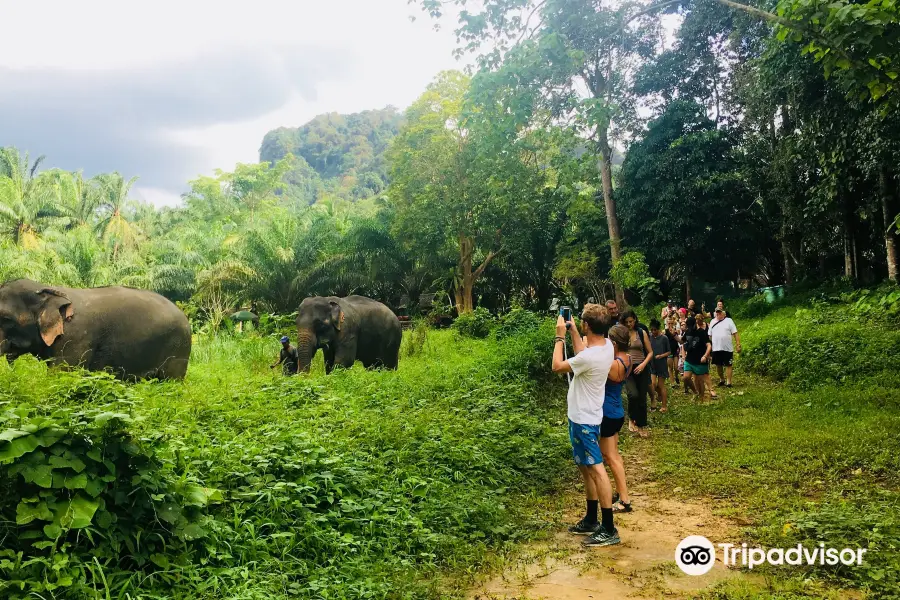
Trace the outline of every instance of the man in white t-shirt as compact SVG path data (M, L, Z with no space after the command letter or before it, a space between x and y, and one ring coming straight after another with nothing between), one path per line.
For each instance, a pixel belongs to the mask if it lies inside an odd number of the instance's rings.
M584 541L585 546L596 547L620 544L620 538L613 522L612 489L603 461L599 443L606 383L615 355L613 344L605 338L611 324L611 317L606 307L588 303L584 308L581 319L581 332L585 337L583 341L574 323L566 323L560 315L557 322L557 336L554 344L553 371L559 373L573 373L567 397L570 440L573 447L573 456L584 480L587 502L587 515L568 530L572 533L589 536ZM565 361L563 354L567 331L571 334L574 356ZM598 521L598 506L603 517Z
M733 320L726 316L723 306L718 306L715 310L715 319L708 327L712 345L712 364L716 366L720 380L718 384L730 388L732 385L734 351L741 352L741 345L739 333Z

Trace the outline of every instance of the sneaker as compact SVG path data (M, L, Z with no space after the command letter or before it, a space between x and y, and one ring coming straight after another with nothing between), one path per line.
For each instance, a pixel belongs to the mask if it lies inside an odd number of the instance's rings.
M599 522L589 523L586 518L584 518L573 526L569 527L569 532L576 535L590 535L596 532L600 527Z
M719 380L718 385L721 386L726 386L726 381L724 380Z
M616 545L621 543L618 531L615 527L611 533L601 526L597 530L597 531L585 539L582 543L584 547L600 547Z

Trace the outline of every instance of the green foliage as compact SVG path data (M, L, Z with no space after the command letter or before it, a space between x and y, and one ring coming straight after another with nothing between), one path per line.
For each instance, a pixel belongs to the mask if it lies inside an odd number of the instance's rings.
M423 319L419 319L403 338L401 349L401 355L404 359L418 356L424 353L426 348L426 344L428 340L429 328L427 321Z
M453 323L453 329L464 336L472 338L485 338L489 336L496 323L496 320L489 310L483 307L477 307L474 311L460 315Z
M804 389L830 384L854 384L866 380L879 387L900 383L900 333L897 329L896 301L900 296L895 287L877 291L862 290L841 295L813 294L802 296L803 302L798 305L798 298L787 297L764 320L748 323L742 328L753 341L744 344L743 364L757 372L784 380L796 387ZM760 314L767 308L760 300L754 299L739 315Z
M286 177L289 185L287 194L311 204L323 193L332 193L348 199L363 199L379 194L386 188L388 181L388 169L385 153L391 140L397 135L402 122L402 116L392 106L381 110L373 110L347 115L333 113L320 115L301 127L294 129L284 127L268 132L264 138L260 150L260 161L274 164L289 155L298 157Z
M495 330L495 337L500 340L539 329L546 319L535 313L521 308L514 308L500 317L498 325Z
M0 555L0 591L5 598L24 598L46 593L75 597L92 589L98 583L91 573L94 566L135 577L172 583L176 574L194 560L192 541L205 537L208 504L223 500L220 492L199 486L193 478L177 473L174 458L163 450L159 436L136 437L133 433L132 403L124 400L100 406L58 405L62 398L73 404L87 389L91 395L128 396L120 385L103 376L91 376L54 398L46 398L42 404L7 403L0 419L0 516L0 535L5 540Z
M778 27L778 40L785 41L803 42L802 54L810 54L823 65L826 78L836 72L843 72L848 80L850 91L864 100L870 98L874 101L886 99L896 107L897 81L900 71L900 8L894 0L873 0L863 3L857 3L846 0L831 1L819 0L782 0L777 6L777 14L788 22Z
M644 304L652 303L654 294L659 295L659 280L651 276L644 254L640 252L631 251L626 253L614 265L610 273L611 278L623 289L630 289L639 293Z
M52 426L61 432L0 468L3 549L0 560L3 597L23 597L32 591L63 600L90 597L170 598L174 599L371 597L434 598L461 594L471 580L466 575L496 552L542 528L530 515L531 499L551 491L568 459L566 436L558 426L560 400L557 388L537 388L548 375L552 331L525 329L503 341L461 339L450 332L427 332L427 342L419 346L416 331L405 332L404 348L417 348L404 356L399 372L370 372L358 367L325 377L320 360L309 377L274 377L266 367L278 350L277 341L252 335L200 337L185 383L124 385L101 376L51 370L27 356L10 367L0 360L0 401L7 402L2 436L17 442L14 431L40 426L26 435L42 436ZM81 497L70 514L85 517L79 522L60 520L60 538L47 538L42 502L62 502ZM22 502L21 520L34 515L32 522L16 527L16 508ZM50 480L37 462L31 467L31 454L48 463ZM108 465L91 457L113 460L117 476L111 482ZM95 500L82 486L104 485ZM73 528L86 522L94 501L98 505L88 527ZM459 574L443 582L441 573ZM23 580L24 590L8 583Z
M741 176L731 140L726 132L719 130L700 105L676 100L667 106L664 113L651 122L645 137L631 146L622 168L620 205L626 242L635 247L646 248L646 255L655 273L664 273L669 281L682 281L689 276L708 281L726 280L733 271L754 272L759 266L759 256L752 236L757 229L754 212L745 210L752 205Z
M765 568L765 588L745 593L726 584L704 598L785 597L810 598L826 597L822 581L841 588L856 587L872 598L896 598L900 591L896 574L900 565L900 440L894 433L900 425L900 403L897 353L900 348L897 327L854 314L852 303L836 301L803 308L782 305L759 321L749 321L739 313L735 315L745 349L735 364L735 389L724 392L713 407L671 398L672 415L656 422L651 465L664 490L694 498L707 495L721 500L720 509L747 524L735 541L771 548L805 547L868 548L862 567L817 565ZM782 386L758 375L762 371L785 377L793 386ZM685 480L694 484L682 490ZM844 592L830 597L847 597Z

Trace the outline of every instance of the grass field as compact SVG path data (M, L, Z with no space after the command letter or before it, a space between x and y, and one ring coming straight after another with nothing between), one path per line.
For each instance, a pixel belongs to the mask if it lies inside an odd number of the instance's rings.
M851 318L845 309L813 310L806 306L788 306L760 319L738 319L746 350L737 363L737 385L732 392L720 389L722 400L703 406L676 398L676 410L658 421L651 449L653 473L671 491L680 487L681 493L716 498L716 505L746 526L744 540L768 547L790 547L802 542L811 547L822 541L833 547L869 548L863 567L819 567L813 570L770 569L772 589L723 588L710 596L724 598L769 598L820 597L822 591L810 582L823 581L839 586L860 588L875 597L900 597L900 375L895 362L900 354L900 332L887 323L863 325ZM780 382L746 372L750 368L784 380Z

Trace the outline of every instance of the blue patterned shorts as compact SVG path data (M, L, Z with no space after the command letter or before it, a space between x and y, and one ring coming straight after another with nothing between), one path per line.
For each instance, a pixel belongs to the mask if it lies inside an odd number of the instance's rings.
M603 463L602 455L599 444L600 432L600 425L587 425L577 424L569 420L569 429L570 439L573 450L573 455L575 463L579 465L594 465Z

